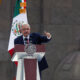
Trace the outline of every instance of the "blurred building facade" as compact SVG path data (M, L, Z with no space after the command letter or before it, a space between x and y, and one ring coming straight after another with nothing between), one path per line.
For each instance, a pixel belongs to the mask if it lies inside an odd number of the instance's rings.
M52 41L47 44L46 45L46 56L49 66L49 68L47 70L43 71L42 80L60 80L59 78L55 79L55 74L59 64L64 60L66 56L67 56L73 52L77 50L78 52L80 48L80 9L80 5L79 7L80 1L78 0L76 0L72 2L72 0L27 0L27 10L29 23L31 26L32 33L33 32L38 32L42 34L43 34L44 29L52 34ZM7 51L8 44L11 27L11 24L16 0L2 0L0 4L0 80L13 80L16 74L16 68L15 64L11 62L11 58L8 52Z

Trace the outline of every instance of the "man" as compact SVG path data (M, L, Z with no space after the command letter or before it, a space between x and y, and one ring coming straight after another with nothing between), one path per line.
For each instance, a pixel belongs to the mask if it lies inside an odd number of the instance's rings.
M28 43L36 44L40 44L45 43L51 40L51 34L47 32L44 32L45 35L44 36L39 34L40 33L30 33L31 31L30 25L28 24L23 24L20 28L20 30L22 34L22 35L18 37L14 40L14 44L16 45L17 44L24 44L24 45ZM47 61L46 60L44 56L41 61L38 61L39 65L39 68L40 72L48 67Z

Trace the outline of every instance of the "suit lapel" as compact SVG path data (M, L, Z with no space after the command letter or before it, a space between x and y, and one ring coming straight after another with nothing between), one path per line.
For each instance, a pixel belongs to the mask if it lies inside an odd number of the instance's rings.
M30 43L32 43L32 36L31 33L29 39Z
M23 35L22 35L20 39L21 39L21 43L24 44Z

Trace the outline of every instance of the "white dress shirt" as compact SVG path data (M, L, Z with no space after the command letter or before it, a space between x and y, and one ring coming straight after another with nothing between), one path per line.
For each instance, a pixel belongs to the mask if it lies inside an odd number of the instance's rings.
M30 35L26 36L28 37L23 36L24 46L25 44L25 39L26 37L29 41Z

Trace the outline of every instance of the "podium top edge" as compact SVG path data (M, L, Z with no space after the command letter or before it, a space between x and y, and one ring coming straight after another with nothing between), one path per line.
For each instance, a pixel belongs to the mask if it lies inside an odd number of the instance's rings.
M25 52L25 45L21 44L16 44L14 48L14 52ZM36 47L36 52L45 52L45 45L43 44L39 45L35 45Z

